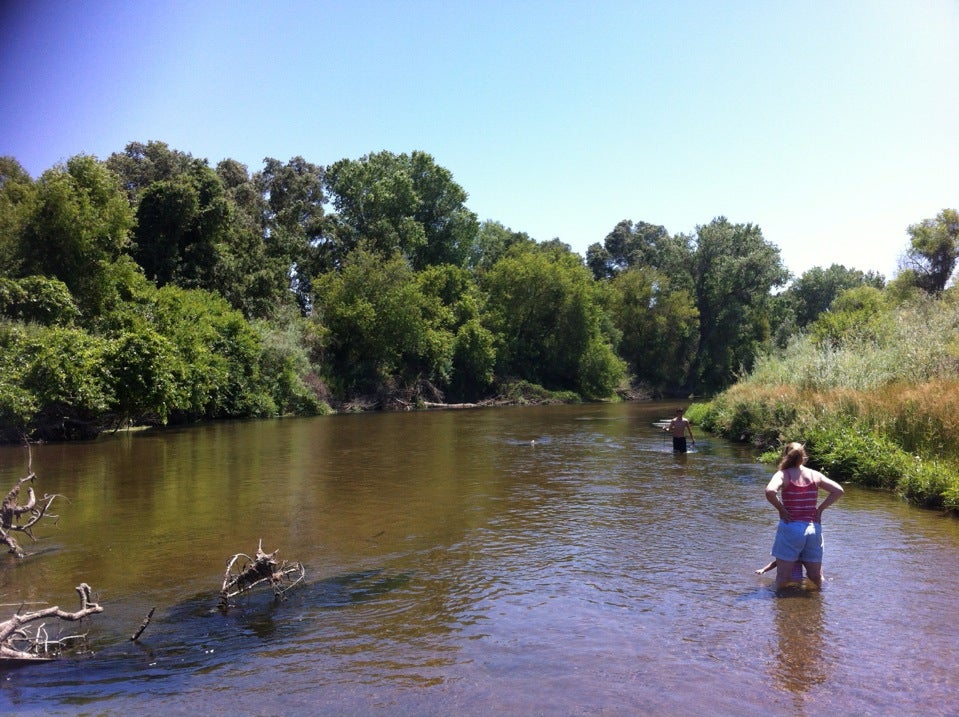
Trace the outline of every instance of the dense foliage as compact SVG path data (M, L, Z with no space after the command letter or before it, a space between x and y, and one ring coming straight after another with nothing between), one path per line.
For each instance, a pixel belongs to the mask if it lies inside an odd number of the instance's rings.
M796 439L805 442L815 465L838 479L895 491L917 504L959 512L959 332L959 287L935 295L919 290L904 301L870 286L845 291L833 303L831 309L811 324L809 333L795 337L786 351L761 357L752 373L707 403L695 405L689 413L706 429L737 440L748 440L775 453L782 444Z
M661 225L623 220L581 257L556 238L542 243L493 221L480 222L467 206L467 192L429 154L380 152L319 166L296 156L287 162L267 157L258 172L228 158L214 166L159 142L133 143L103 161L80 154L32 179L13 158L0 158L0 431L1 439L90 437L105 429L140 424L325 412L332 408L406 406L426 401L607 399L623 394L708 394L725 388L795 330L807 328L825 344L845 331L842 317L822 319L840 291L858 289L849 311L870 312L872 291L906 297L913 291L941 294L955 233L954 211L911 227L910 267L887 291L882 278L836 266L808 273L777 295L789 279L776 249L756 226L717 218L687 234L672 235Z

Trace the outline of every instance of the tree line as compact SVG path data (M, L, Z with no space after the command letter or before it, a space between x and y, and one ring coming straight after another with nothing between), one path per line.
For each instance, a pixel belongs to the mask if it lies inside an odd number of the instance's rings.
M815 320L841 291L863 285L884 286L884 277L839 266L813 270L793 281L758 226L717 218L683 235L643 221L622 221L581 257L558 239L540 242L468 210L466 191L426 152L380 152L319 166L297 156L285 162L267 157L257 172L230 158L215 165L159 142L133 143L104 160L79 154L33 178L12 158L0 158L0 440L87 438L112 427L236 417L315 414L352 406L414 405L419 401L476 402L503 394L518 384L580 400L605 399L630 390L656 395L712 393L728 386L760 356ZM940 226L956 244L947 213L912 228L913 263L897 278L934 293L949 261Z

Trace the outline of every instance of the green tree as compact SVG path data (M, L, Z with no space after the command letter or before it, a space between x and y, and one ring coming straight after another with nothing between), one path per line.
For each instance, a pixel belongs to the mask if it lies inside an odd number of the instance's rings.
M809 327L810 334L817 346L837 349L847 345L854 346L873 343L887 334L894 324L889 315L889 308L884 292L872 285L862 285L844 291L837 296L830 306L830 310L819 315Z
M33 181L19 163L11 157L0 157L0 276L19 276L21 267L20 245L25 226L35 210L37 192Z
M156 420L162 423L166 422L172 409L176 407L178 392L176 365L173 344L145 322L140 322L134 330L126 331L109 341L103 352L104 371L111 399L108 410L117 425L124 425L129 422L141 423L145 420Z
M454 400L475 400L490 386L494 378L495 356L495 344L493 334L481 324L482 298L471 273L462 268L447 264L428 267L417 274L417 282L425 301L425 317L434 331L445 340L452 336L452 354L448 371L436 372L440 388L449 390Z
M865 285L872 286L881 290L885 284L884 277L873 272L866 273L837 264L831 264L828 268L814 267L808 270L795 280L783 294L795 313L795 324L798 329L803 329L829 308L835 298L845 290Z
M226 225L218 249L214 288L249 319L277 317L284 314L287 308L294 304L295 296L291 289L290 270L296 266L296 257L302 254L303 249L289 246L286 235L269 225L270 208L257 175L250 177L245 165L230 159L219 162L216 172L223 186L228 210Z
M230 159L222 160L213 171L205 161L169 148L164 143L152 142L147 144L131 143L123 154L113 154L107 161L122 177L138 218L132 255L147 276L159 286L173 283L186 288L201 288L219 293L248 318L269 317L294 300L290 290L290 270L294 260L281 232L270 232L270 206L264 194L268 189L258 176L251 177L245 165Z
M515 247L483 276L481 285L487 294L487 322L497 340L497 375L524 379L551 389L573 390L588 398L609 397L625 376L625 366L612 350L609 338L602 330L604 317L592 278L579 257L556 244L533 248Z
M959 257L959 212L954 209L944 209L933 219L927 219L908 228L911 242L900 265L901 273L908 275L913 283L927 293L937 295L943 291L952 277Z
M606 237L602 245L594 244L587 249L587 263L596 279L610 278L619 272L633 266L646 266L662 269L666 267L671 238L665 227L641 221L635 223L629 220L622 220Z
M84 315L90 317L97 316L118 300L121 287L116 286L113 265L117 263L128 246L133 217L128 203L120 189L117 177L92 157L79 155L68 160L65 164L45 172L37 183L36 203L20 234L21 276L40 275L59 279L67 285Z
M194 161L187 173L148 185L142 192L137 211L134 257L147 276L161 286L171 283L187 288L217 289L218 264L223 245L227 240L231 215L223 186L215 172L203 163Z
M327 228L329 223L324 210L323 169L297 156L284 163L270 157L264 160L264 168L253 177L264 206L266 256L286 267L288 274L287 288L292 289L302 312L308 313L312 305L312 277L330 268L324 262L331 241Z
M470 267L480 271L487 271L515 245L521 245L529 248L535 246L535 241L524 232L513 231L499 222L487 220L480 224L474 251L469 263Z
M105 162L106 166L118 176L132 206L136 209L143 192L152 184L162 181L170 181L190 172L197 162L190 154L171 149L165 142L151 141L147 143L130 142L122 153L113 153Z
M693 299L686 290L672 290L668 278L650 267L638 266L619 272L611 282L607 306L613 322L621 335L617 352L626 360L637 379L656 390L672 389L682 385L686 379L695 353L698 325L698 312Z
M709 392L727 387L739 372L748 371L761 347L770 337L769 314L770 290L784 284L788 277L777 248L765 240L759 227L751 224L732 224L723 216L706 225L697 227L696 236L687 238L691 276L699 317L699 340L688 389Z
M0 315L23 322L32 322L48 325L69 325L79 318L80 313L66 284L59 280L40 276L30 276L19 280L0 278Z
M466 265L473 253L478 227L476 216L465 207L466 193L453 179L449 171L437 165L430 155L420 151L398 155L385 151L365 156L358 160L341 160L328 167L325 174L325 187L336 211L328 234L331 239L322 246L324 268L334 268L341 265L348 254L362 242L369 249L388 257L397 251L407 259L415 270L436 264Z
M437 313L444 313L444 307L424 295L417 278L404 259L397 254L385 260L380 253L361 247L351 253L341 270L330 271L316 278L317 296L316 311L329 335L326 357L330 381L340 393L353 394L374 392L388 386L412 387L422 380L443 384L449 379L455 338L442 325L444 317L437 324Z
M172 344L171 365L175 383L174 399L169 411L170 421L177 422L232 417L243 417L276 415L277 408L270 397L267 385L260 373L262 349L259 335L247 321L221 297L203 290L189 290L168 284L159 290L148 309L156 332Z
M103 417L113 401L104 368L104 357L107 346L105 341L81 329L72 327L37 327L20 335L20 343L14 348L25 361L17 376L17 383L25 396L31 396L30 403L37 409L30 417L30 427L33 437L46 440L85 439L95 437L103 427Z
M309 336L313 323L308 319L297 314L286 316L285 320L257 321L253 324L260 337L261 350L260 367L267 390L281 415L315 415L330 412L325 391L310 360L311 341Z

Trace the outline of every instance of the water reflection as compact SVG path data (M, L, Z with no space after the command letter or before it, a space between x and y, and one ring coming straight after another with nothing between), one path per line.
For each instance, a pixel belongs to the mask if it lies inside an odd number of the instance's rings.
M823 615L822 591L793 587L781 591L773 601L777 643L775 659L771 664L770 683L787 690L797 696L797 704L802 704L802 697L828 678L829 666L823 652L825 623Z

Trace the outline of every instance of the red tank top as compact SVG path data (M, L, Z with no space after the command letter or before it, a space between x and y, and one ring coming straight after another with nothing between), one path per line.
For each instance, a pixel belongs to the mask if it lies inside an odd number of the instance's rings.
M787 471L783 471L782 502L789 514L791 521L799 521L806 522L815 521L818 496L818 486L809 475L809 484L805 486L794 485Z

